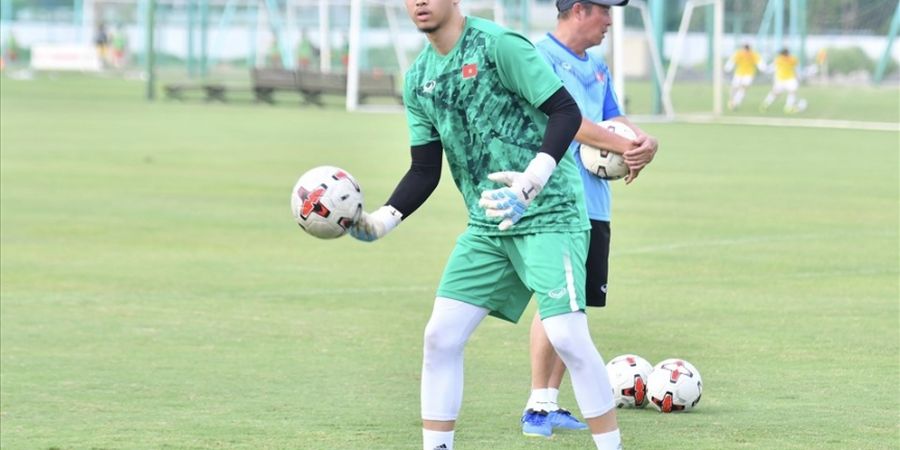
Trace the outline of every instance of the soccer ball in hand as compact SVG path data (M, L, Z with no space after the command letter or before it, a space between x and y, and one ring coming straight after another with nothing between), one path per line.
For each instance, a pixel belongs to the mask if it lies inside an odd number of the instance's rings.
M585 168L591 173L603 179L610 180L616 180L624 177L629 174L629 169L624 160L623 156L608 150L595 148L585 144L581 144L580 149L580 158ZM612 132L629 140L633 140L637 137L635 132L626 124L612 120L598 122L598 125L607 129Z
M658 363L654 368L648 379L648 386L649 401L658 410L665 413L690 410L696 406L700 400L702 392L702 381L699 371L690 363L682 359L672 358Z
M614 401L617 407L640 408L646 404L647 396L647 385L648 377L653 370L653 366L642 357L631 354L626 354L614 358L607 363L606 367L613 390Z
M332 239L345 235L349 228L360 216L363 209L363 197L359 184L348 172L334 166L321 166L312 169L303 174L295 184L291 196L292 213L299 226L310 235L323 239Z

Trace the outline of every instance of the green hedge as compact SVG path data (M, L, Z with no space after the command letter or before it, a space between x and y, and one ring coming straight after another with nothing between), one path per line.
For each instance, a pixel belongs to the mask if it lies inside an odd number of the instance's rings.
M844 48L827 48L828 68L829 72L833 74L846 74L862 70L872 74L877 66L877 61L872 59L859 47L848 47ZM888 61L888 66L885 73L888 74L898 69L898 63L892 59Z

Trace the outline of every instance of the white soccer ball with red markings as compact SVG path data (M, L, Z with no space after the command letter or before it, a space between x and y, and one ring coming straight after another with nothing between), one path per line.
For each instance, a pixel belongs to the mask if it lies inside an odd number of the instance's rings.
M685 411L693 409L700 401L703 387L701 375L693 365L683 359L671 358L658 363L649 377L647 386L650 403L658 410L665 413Z
M614 402L618 408L641 408L647 403L647 386L648 378L654 367L646 360L638 355L626 354L611 359L606 365L610 383L613 389Z
M300 177L294 186L291 196L292 213L299 226L310 235L323 239L337 238L346 234L349 228L360 216L363 210L363 197L359 184L347 171L331 166L321 166L309 170Z
M585 168L594 175L607 180L616 180L624 177L629 174L629 169L624 160L623 156L617 153L604 149L599 149L585 144L581 144L580 149L580 158ZM612 132L629 140L634 140L637 136L635 132L627 125L621 122L610 120L598 122L598 125Z

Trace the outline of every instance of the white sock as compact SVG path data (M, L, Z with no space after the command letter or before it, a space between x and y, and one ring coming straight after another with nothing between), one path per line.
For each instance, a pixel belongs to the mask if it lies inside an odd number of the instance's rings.
M559 409L558 402L559 390L555 388L548 388L548 398L549 408L551 408L546 411L550 412L555 411Z
M733 105L736 106L742 105L741 104L745 94L745 92L741 90L738 90L733 97Z
M598 450L621 450L622 448L621 438L619 429L610 432L598 434L593 434L592 436Z
M526 405L526 410L531 409L535 411L546 410L549 399L549 393L547 388L543 388L541 389L533 389L530 397Z
M453 450L454 434L454 430L444 432L425 429L423 427L423 450Z
M796 95L793 93L789 93L786 100L785 107L785 111L790 111L793 109L796 99Z

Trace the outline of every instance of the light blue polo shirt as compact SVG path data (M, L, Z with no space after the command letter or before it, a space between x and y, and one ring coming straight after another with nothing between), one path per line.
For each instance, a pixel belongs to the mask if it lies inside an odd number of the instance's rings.
M600 59L587 52L585 57L578 56L548 32L546 38L539 41L536 46L539 51L550 64L580 108L583 116L595 122L611 119L622 115L612 87L609 69ZM569 148L574 154L583 181L589 219L610 222L611 210L611 196L608 182L592 174L585 169L581 161L578 142L573 141Z

